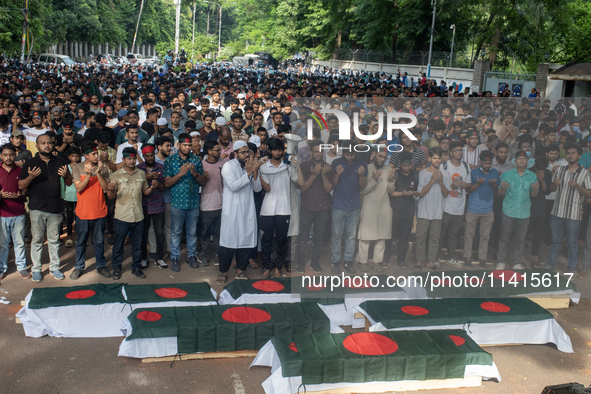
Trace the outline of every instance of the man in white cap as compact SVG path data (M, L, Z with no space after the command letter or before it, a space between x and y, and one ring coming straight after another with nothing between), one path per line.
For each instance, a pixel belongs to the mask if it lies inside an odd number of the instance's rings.
M219 140L219 139L221 135L221 129L226 126L226 121L224 117L217 117L215 120L215 126L214 130L210 132L206 135L205 140Z
M224 164L222 168L223 189L219 261L219 268L220 274L217 280L217 284L225 284L227 280L233 257L236 256L236 279L248 279L245 272L249 263L248 259L253 247L257 246L257 239L258 231L256 217L256 212L253 192L259 192L262 188L258 174L259 160L250 160L250 151L245 141L237 141L234 145L234 152L235 158Z
M238 101L239 99L239 104L238 108L239 108L244 111L244 109L246 105L246 98L247 98L245 93L239 93L237 96Z

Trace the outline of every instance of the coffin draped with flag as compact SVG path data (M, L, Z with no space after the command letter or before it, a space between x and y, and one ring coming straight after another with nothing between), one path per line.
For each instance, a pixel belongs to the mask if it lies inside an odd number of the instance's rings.
M357 280L353 282L361 285L357 287L348 282L338 288L330 289L325 287L310 285L302 285L301 278L277 278L265 280L246 280L234 281L227 285L220 295L219 305L236 304L296 303L301 301L317 303L333 323L339 325L353 325L353 327L362 327L364 323L354 321L354 308L365 300L378 299L405 299L410 297L405 290L397 287L391 288L380 285L386 283L387 275L375 275L378 285L374 288L370 287L368 281Z
M565 352L573 352L569 337L555 320L552 314L528 298L516 297L500 299L480 298L373 301L366 301L356 308L367 317L371 324L370 331L399 330L462 329L477 343L482 345L533 344L555 343L558 349Z
M30 337L40 337L46 335L57 337L103 337L122 336L121 327L122 323L133 310L140 307L150 307L215 305L216 294L207 283L186 283L169 285L163 284L130 285L118 284L96 284L72 287L38 288L31 290L25 300L25 305L16 315L22 323L26 335Z
M292 303L266 304L244 306L226 305L191 307L181 307L135 310L123 323L122 330L126 332L126 337L120 346L119 355L138 358L171 356L177 354L249 350L258 350L273 336L287 333L300 334L343 332L340 328L332 323L316 303Z
M272 375L262 384L267 394L289 393L335 389L341 387L361 387L367 383L459 379L475 375L479 377L501 379L490 354L484 351L462 330L392 331L367 333L341 334L284 335L272 338L259 353L252 365L272 367Z

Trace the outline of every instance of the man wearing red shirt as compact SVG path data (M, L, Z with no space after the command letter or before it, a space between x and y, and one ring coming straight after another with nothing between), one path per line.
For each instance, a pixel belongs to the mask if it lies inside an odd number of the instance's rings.
M18 186L18 182L21 171L21 168L15 164L16 149L12 144L6 144L1 147L2 164L0 167L0 186L2 199L0 201L0 279L4 278L7 268L7 263L9 251L9 244L12 239L14 245L15 261L17 269L23 279L29 279L31 275L26 268L26 263L24 239L25 231L25 201Z

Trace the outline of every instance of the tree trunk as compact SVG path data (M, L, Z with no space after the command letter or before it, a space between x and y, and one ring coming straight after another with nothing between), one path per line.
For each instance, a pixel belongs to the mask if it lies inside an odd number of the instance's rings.
M472 64L473 66L475 60L477 60L479 56L483 46L485 38L483 36L483 38L479 40L478 46L476 52L475 50L474 56L472 60ZM486 29L485 27L484 31L485 36L488 30L488 29L494 20L495 18L495 14L491 14L486 24Z
M339 48L340 50L342 39L342 29L339 29L336 40L336 48Z
M392 42L391 49L392 47L392 52L395 53L397 49L397 44L398 34L397 32L399 25L396 25L394 32L392 36Z
M497 28L494 37L493 35L493 40L490 47L489 54L490 68L493 69L494 62L497 56L498 47L500 36L500 29Z

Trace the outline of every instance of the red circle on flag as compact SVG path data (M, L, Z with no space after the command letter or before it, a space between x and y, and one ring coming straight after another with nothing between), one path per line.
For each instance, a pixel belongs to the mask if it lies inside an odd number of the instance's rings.
M97 294L94 290L75 290L77 291L72 291L66 294L64 298L71 299L84 299L89 298Z
M241 307L234 307L230 308L223 312L222 317L224 320L236 323L252 324L265 322L271 319L271 315L267 312L263 310L256 308L239 306Z
M452 286L452 283L450 279L446 279L442 281L442 279L438 277L434 277L433 280L434 281L433 283L438 286L444 286L442 287L448 286Z
M156 312L148 311L142 311L137 314L137 319L143 320L145 321L152 322L160 320L162 317L162 315Z
M368 333L357 333L349 335L343 342L343 346L348 350L354 353L364 355L385 355L393 353L398 350L398 346L396 342L389 338L380 334L366 332Z
M326 288L327 287L321 284L317 285L310 284L312 285L308 285L307 288L310 291L314 291L321 290Z
M417 316L424 315L428 314L430 312L427 309L419 306L404 306L400 308L403 312L408 314Z
M361 277L351 277L350 280L346 280L343 282L345 286L346 287L354 289L360 289L373 288L370 283L371 282L367 279L365 280Z
M504 313L510 311L510 307L501 303L493 302L488 301L490 302L483 302L481 305L482 308L488 311L493 312L500 312Z
M449 336L455 344L456 346L460 346L466 343L465 339L459 336L453 335L449 335Z
M256 282L255 282L251 285L256 289L267 292L277 292L282 291L285 287L284 285L278 282L271 280L261 280Z
M297 353L299 353L297 348L294 342L293 342L289 344L289 349Z
M159 288L154 290L154 291L158 296L171 299L174 298L183 298L187 296L188 292L184 290L178 288L174 288L170 287L172 288Z
M492 271L492 275L495 279L502 280L505 282L513 281L512 282L525 280L525 276L516 272L512 270L494 270L496 271Z

